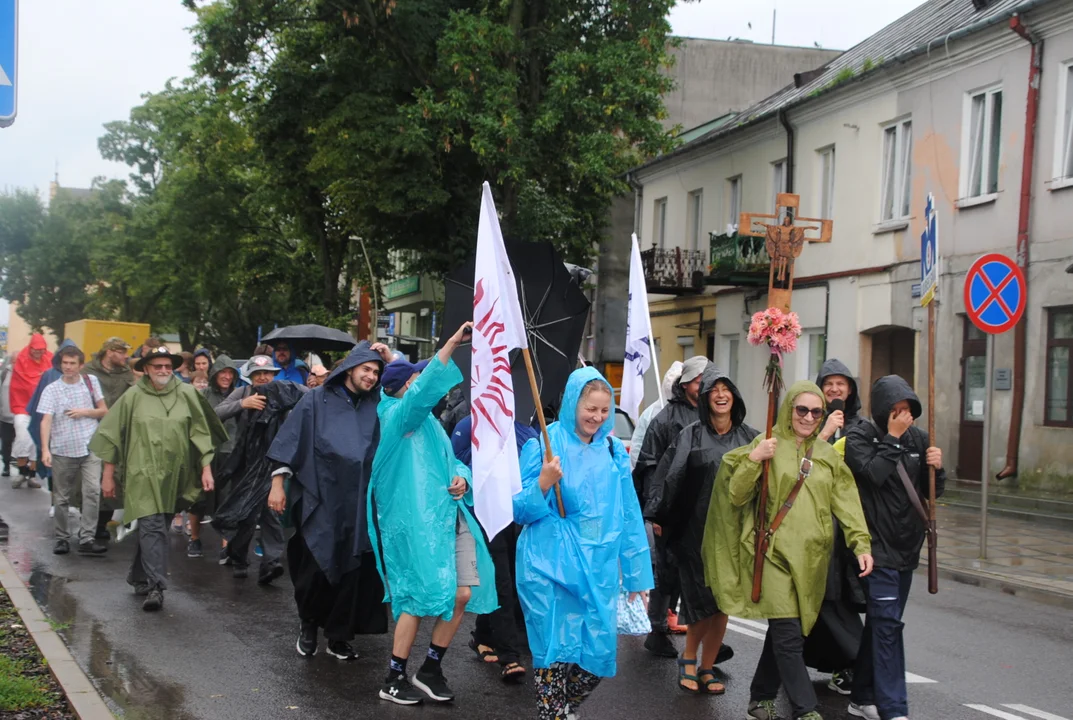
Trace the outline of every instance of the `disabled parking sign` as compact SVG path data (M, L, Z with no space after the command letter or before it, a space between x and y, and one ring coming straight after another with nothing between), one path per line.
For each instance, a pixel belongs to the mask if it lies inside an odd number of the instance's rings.
M975 326L987 334L1001 334L1014 327L1023 315L1027 300L1026 282L1022 269L1012 260L1004 255L993 253L982 256L972 265L966 277L964 292L966 312Z

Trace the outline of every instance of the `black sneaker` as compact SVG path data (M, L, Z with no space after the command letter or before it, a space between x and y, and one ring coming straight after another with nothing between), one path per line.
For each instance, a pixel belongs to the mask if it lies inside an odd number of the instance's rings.
M327 647L327 654L339 660L346 662L352 661L358 659L358 652L346 641L337 640L335 641L330 641Z
M439 702L449 702L454 700L455 695L447 684L442 672L433 673L419 672L414 676L413 685L424 693L433 700Z
M232 560L228 552L227 547L223 547L220 551L218 562L219 566L226 566L232 564Z
M158 588L149 589L146 599L143 603L143 610L148 612L159 611L163 606L164 600L162 590Z
M846 669L844 670L832 673L831 679L828 684L828 688L837 693L844 696L852 694L853 678L853 669Z
M299 655L303 657L311 657L315 655L317 651L318 637L318 628L316 624L311 622L302 621L299 636L296 644L296 648Z
M67 540L57 540L54 546L53 554L60 555L68 554L70 550L69 544Z
M717 653L717 656L715 662L716 665L721 664L728 661L734 657L734 651L730 645L723 643Z
M141 583L136 583L133 587L135 596L147 596L150 591L150 587L148 583L143 582Z
M405 675L399 675L394 678L385 682L379 692L380 699L385 700L401 705L414 705L421 704L424 699L424 694L413 686Z
M248 577L248 567L235 565L233 568L233 577L237 579L244 579Z
M671 658L678 658L678 651L667 633L653 631L649 633L644 642L644 647L651 653L658 657Z
M0 519L0 541L7 541L9 536L9 527L7 523Z
M78 547L78 554L88 556L100 556L108 552L108 547L94 541L87 543L81 543Z
M200 539L196 540L190 540L188 543L186 553L188 558L199 558L203 557L203 548Z
M281 565L274 565L268 568L263 568L259 571L258 580L258 584L262 585L266 585L270 584L284 574L284 571Z

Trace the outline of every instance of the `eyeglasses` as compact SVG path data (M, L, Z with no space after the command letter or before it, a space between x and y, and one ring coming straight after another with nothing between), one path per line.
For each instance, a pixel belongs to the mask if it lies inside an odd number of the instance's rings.
M813 420L818 420L823 414L824 410L821 408L811 408L802 405L798 405L794 407L799 418L804 418L810 414Z

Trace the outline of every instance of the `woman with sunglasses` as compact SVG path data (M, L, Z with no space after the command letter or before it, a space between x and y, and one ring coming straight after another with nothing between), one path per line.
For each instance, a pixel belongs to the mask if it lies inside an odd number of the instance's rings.
M825 592L827 572L833 544L832 515L837 518L849 548L856 554L862 577L872 572L870 539L854 478L834 447L818 439L826 406L822 391L813 382L801 381L788 388L770 439L759 436L751 443L724 455L710 503L703 546L706 576L721 610L736 617L768 620L768 634L751 686L747 718L754 720L779 720L774 701L781 685L785 688L795 720L822 720L816 711L817 699L802 655L804 638L815 624ZM766 525L769 529L800 482L800 489L770 540L763 571L760 602L752 603L754 528L763 463L769 462Z

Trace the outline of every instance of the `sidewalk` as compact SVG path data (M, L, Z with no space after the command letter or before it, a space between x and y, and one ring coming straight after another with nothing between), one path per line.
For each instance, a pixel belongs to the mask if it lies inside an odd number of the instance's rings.
M1028 590L1038 599L1073 606L1073 531L1050 527L1024 519L1017 519L988 515L987 559L980 559L980 512L941 505L936 510L938 530L938 562L941 575L972 584L998 586L1006 592L1013 594Z

